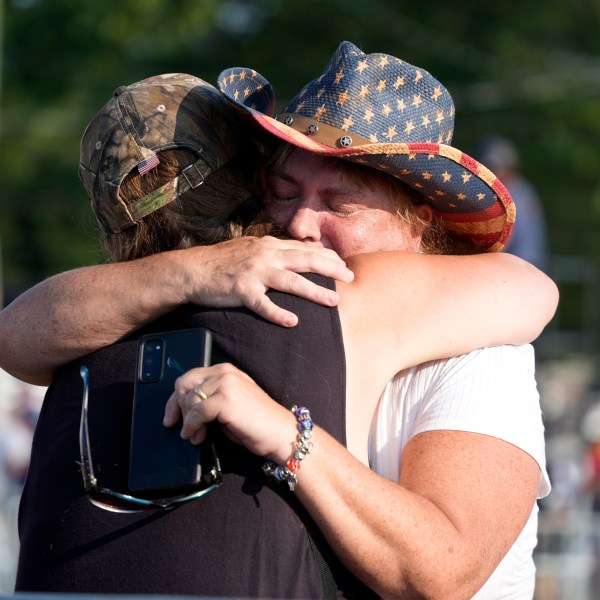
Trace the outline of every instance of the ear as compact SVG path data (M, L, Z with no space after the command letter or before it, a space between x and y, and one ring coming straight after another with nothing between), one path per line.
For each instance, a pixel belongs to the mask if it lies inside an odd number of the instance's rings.
M415 207L415 211L418 216L427 223L431 223L433 219L433 209L429 204L425 202L425 203L419 205Z

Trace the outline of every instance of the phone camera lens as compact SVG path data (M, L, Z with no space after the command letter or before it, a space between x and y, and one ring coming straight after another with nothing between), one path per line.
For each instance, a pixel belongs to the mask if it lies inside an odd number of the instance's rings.
M142 349L141 378L142 381L154 381L160 378L161 372L162 357L163 345L161 340L153 340L145 343Z

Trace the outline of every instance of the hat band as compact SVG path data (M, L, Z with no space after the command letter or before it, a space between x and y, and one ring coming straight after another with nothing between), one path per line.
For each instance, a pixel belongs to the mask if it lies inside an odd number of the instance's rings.
M358 146L372 143L370 140L342 129L337 128L310 118L296 114L290 113L282 113L275 118L292 129L304 134L322 144L334 148L345 148L353 146Z
M132 223L137 223L145 217L173 201L189 190L199 187L213 170L203 159L199 159L194 163L189 165L182 170L181 174L169 181L165 184L136 201L126 206L126 208Z

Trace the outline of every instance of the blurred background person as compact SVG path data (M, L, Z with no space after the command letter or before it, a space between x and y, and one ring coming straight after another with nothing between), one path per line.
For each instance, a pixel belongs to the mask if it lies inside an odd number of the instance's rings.
M0 368L0 592L13 590L18 548L17 524L16 526L18 505L26 473L29 465L31 442L44 395L45 388L28 384L17 379Z
M548 250L546 224L544 211L536 189L530 181L524 177L520 170L520 159L516 146L509 140L503 137L495 135L490 135L482 140L478 150L475 155L478 160L489 167L500 179L509 191L514 200L518 214L511 238L505 247L503 251L516 255L533 264L542 270L546 271L548 267Z

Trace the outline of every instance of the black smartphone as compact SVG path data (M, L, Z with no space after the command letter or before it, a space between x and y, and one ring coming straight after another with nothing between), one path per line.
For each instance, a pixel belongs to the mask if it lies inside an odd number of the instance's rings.
M202 328L145 335L139 339L137 355L137 370L135 379L130 450L129 475L129 490L134 493L165 497L186 491L198 486L202 479L202 446L180 438L181 423L168 429L162 424L166 402L174 389L174 382L180 375L194 367L205 367L210 365L212 340L210 332Z

